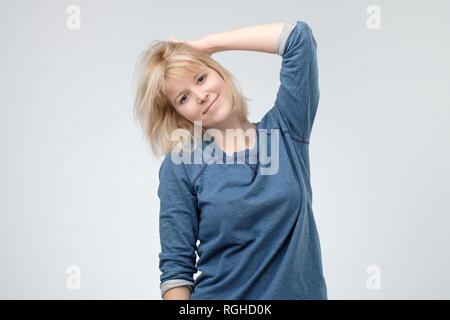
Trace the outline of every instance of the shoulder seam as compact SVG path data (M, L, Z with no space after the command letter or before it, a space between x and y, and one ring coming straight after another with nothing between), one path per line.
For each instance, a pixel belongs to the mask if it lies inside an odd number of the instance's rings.
M291 136L291 139L302 143L309 144L309 141L297 138L292 135L289 130L283 130L278 127L275 127L271 129L279 129L282 133L283 135L287 133L288 134ZM270 134L269 131L268 134Z
M181 162L181 164L183 167L187 180L189 183L189 187L192 195L196 195L195 191L196 190L192 188L192 183L191 185L189 175L188 173L185 165L184 162Z
M206 168L208 164L206 163L199 172L191 183L191 187L194 192L194 194L196 194L195 191L195 183L196 181L204 171Z

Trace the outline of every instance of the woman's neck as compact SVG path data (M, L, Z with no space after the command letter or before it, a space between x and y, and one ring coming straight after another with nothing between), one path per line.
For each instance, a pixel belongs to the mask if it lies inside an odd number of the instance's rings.
M214 137L214 141L216 145L220 147L227 155L231 155L235 152L238 152L247 149L253 149L256 143L256 126L247 120L239 125L236 125L232 128L218 129L222 132L221 136ZM226 129L231 130L231 131L227 139Z

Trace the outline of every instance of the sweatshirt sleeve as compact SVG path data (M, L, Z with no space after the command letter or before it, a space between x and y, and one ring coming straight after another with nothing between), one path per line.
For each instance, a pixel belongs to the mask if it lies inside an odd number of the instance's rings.
M278 111L292 136L298 139L308 142L318 105L319 96L317 56L316 53L317 45L311 29L306 23L295 19L289 19L283 27L277 43L277 54L282 56L282 65L280 73L280 85L274 106Z
M183 163L177 165L172 161L170 153L164 158L159 171L159 179L158 196L160 199L160 223L159 227L161 250L159 257L160 261L159 265L161 273L160 280L161 298L169 288L183 285L187 285L191 291L194 284L193 275L197 272L196 265L196 244L198 236L198 217L197 200L190 183Z

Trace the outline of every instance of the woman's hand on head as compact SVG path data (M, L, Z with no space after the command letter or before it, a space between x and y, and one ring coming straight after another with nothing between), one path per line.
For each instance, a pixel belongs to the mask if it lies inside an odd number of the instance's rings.
M185 41L176 39L177 38L169 37L167 42L174 43L183 43L197 50L205 53L209 55L210 56L214 53L212 50L203 39Z

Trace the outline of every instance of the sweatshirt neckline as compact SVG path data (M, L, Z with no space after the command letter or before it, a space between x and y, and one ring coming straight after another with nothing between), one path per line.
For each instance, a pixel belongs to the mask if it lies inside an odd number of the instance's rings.
M211 144L213 144L215 149L222 153L224 162L228 160L236 160L242 158L246 159L247 158L251 158L257 161L258 157L258 148L259 138L258 129L260 122L254 123L256 122L250 122L255 125L255 127L256 139L255 144L252 149L244 149L239 151L235 151L232 155L227 155L212 139L210 143Z

